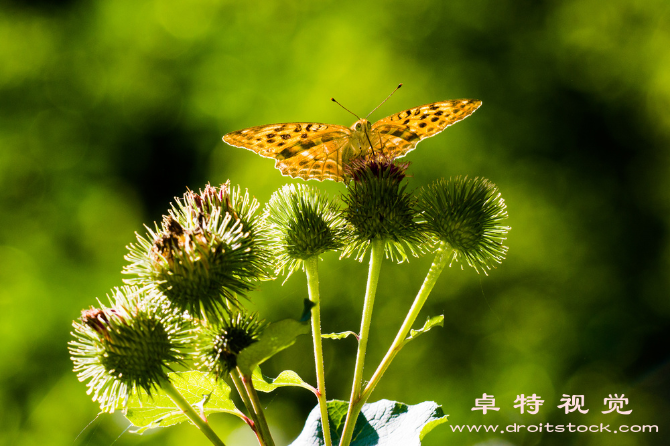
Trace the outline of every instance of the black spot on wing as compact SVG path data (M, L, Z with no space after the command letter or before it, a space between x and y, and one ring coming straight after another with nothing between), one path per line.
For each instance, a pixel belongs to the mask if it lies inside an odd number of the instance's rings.
M412 110L406 110L397 114L397 119L400 120L408 118L412 115Z
M290 158L294 156L298 153L302 151L302 149L300 145L296 145L296 146L287 147L277 154L276 159L279 160L284 160Z
M420 139L420 136L414 132L402 130L403 129L399 129L389 133L389 135L397 137L409 142L411 142L416 141Z
M299 143L286 148L280 152L276 157L276 159L281 160L292 158L300 153L313 147L322 144L322 141L318 140L314 140L310 141L303 141Z

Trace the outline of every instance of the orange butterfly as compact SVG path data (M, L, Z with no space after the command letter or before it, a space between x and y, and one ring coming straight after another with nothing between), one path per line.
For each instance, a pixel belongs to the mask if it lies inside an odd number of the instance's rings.
M252 127L226 134L222 139L228 144L253 151L264 157L276 159L275 167L284 175L306 179L344 181L348 180L344 167L357 158L371 155L380 150L387 156L393 158L402 157L415 148L419 141L437 134L449 126L469 116L483 103L479 100L467 99L460 99L432 103L409 109L382 119L372 124L366 119L359 119L349 129L344 126L310 122L275 124Z

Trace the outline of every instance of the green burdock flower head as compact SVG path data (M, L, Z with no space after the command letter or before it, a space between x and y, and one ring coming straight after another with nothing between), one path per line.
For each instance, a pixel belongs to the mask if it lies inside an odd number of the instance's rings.
M376 238L384 240L386 257L401 262L407 259L405 246L416 256L423 251L423 246L427 240L416 220L418 214L412 194L406 191L407 183L403 181L406 177L405 173L410 163L400 163L382 155L355 159L347 169L347 174L353 179L347 185L348 192L343 199L346 205L343 215L351 228L351 237L342 256L350 256L353 252L358 260L362 260L371 241Z
M125 257L131 264L124 268L124 273L136 275L131 279L126 279L127 283L155 289L177 310L206 318L219 318L239 304L238 297L253 289L255 281L267 279L268 254L263 245L265 236L256 214L259 204L246 193L242 194L239 187L233 188L227 183L218 188L208 186L198 194L189 191L172 208L159 227L154 230L148 229L147 238L137 235L138 244L129 246L129 252Z
M430 233L453 250L452 262L463 260L477 271L485 273L504 259L508 248L503 243L510 228L501 224L508 217L505 203L496 186L487 179L478 178L457 177L448 181L441 178L420 192L418 205Z
M301 184L295 185L291 184L283 187L274 193L265 209L265 220L268 230L268 236L272 250L275 254L277 262L276 267L277 272L288 270L288 276L305 265L303 261L331 250L337 250L343 247L345 240L346 223L342 217L339 209L325 194L315 188Z
M196 348L197 365L206 369L220 379L226 377L237 365L237 357L241 351L258 340L265 326L265 322L259 319L257 313L233 312L228 318L217 323L208 325L201 328Z
M98 401L103 412L112 412L127 405L129 397L142 389L149 395L168 379L167 373L174 364L183 364L187 345L191 338L191 330L185 321L162 312L155 299L151 299L146 290L141 290L135 287L121 287L114 290L109 298L110 308L100 304L100 308L91 308L83 311L80 319L73 322L73 340L69 342L69 350L79 381L88 381L88 394L93 394L93 401Z

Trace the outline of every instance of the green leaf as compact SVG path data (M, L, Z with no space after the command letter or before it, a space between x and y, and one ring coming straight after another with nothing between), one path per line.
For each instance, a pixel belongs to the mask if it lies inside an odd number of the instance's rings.
M420 335L425 333L436 326L444 327L444 315L440 315L433 317L428 317L424 325L421 329L417 330L410 330L410 335L406 338L404 342L406 343L414 339Z
M252 382L255 389L266 393L274 391L277 387L293 386L302 387L316 393L316 389L302 380L296 372L289 370L281 372L276 378L270 378L262 374L260 367L258 367L253 371L252 378Z
M440 406L433 402L425 402L411 406L398 402L382 400L364 406L357 420L352 439L351 446L420 446L422 438L435 427L447 421L447 417ZM312 410L300 435L290 446L324 446L320 413L318 405ZM328 401L328 411L332 442L338 445L344 426L348 405L347 401Z
M207 415L213 413L230 413L238 416L242 416L230 398L231 388L222 381L217 382L213 377L205 373L196 371L168 373L168 375L173 384L182 395L195 409L197 413ZM140 395L131 397L126 412L126 417L136 428L131 432L140 434L149 429L159 427L165 427L189 420L184 414L166 394L159 390L151 398L141 389Z
M252 371L259 365L280 351L290 346L294 343L297 336L310 333L310 327L307 323L303 323L290 319L287 319L270 324L262 333L258 341L252 344L240 352L237 358L237 364L245 375L251 375Z
M358 341L359 337L358 334L352 331L344 331L346 332L334 333L326 334L322 334L322 338L335 339L343 339L351 335L355 337Z
M304 307L303 312L299 321L302 322L306 322L310 321L311 317L311 309L317 305L308 299L304 299Z

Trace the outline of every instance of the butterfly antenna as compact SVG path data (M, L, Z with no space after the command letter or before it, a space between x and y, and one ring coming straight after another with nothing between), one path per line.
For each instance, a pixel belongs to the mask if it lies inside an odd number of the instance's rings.
M386 99L385 99L376 107L366 116L366 119L375 111L389 99L399 88L401 88L403 84L401 82L392 93L388 95Z
M345 107L335 99L333 98L331 98L331 102L332 101L336 103L345 110L352 114L353 115L359 120L360 120L360 117Z

